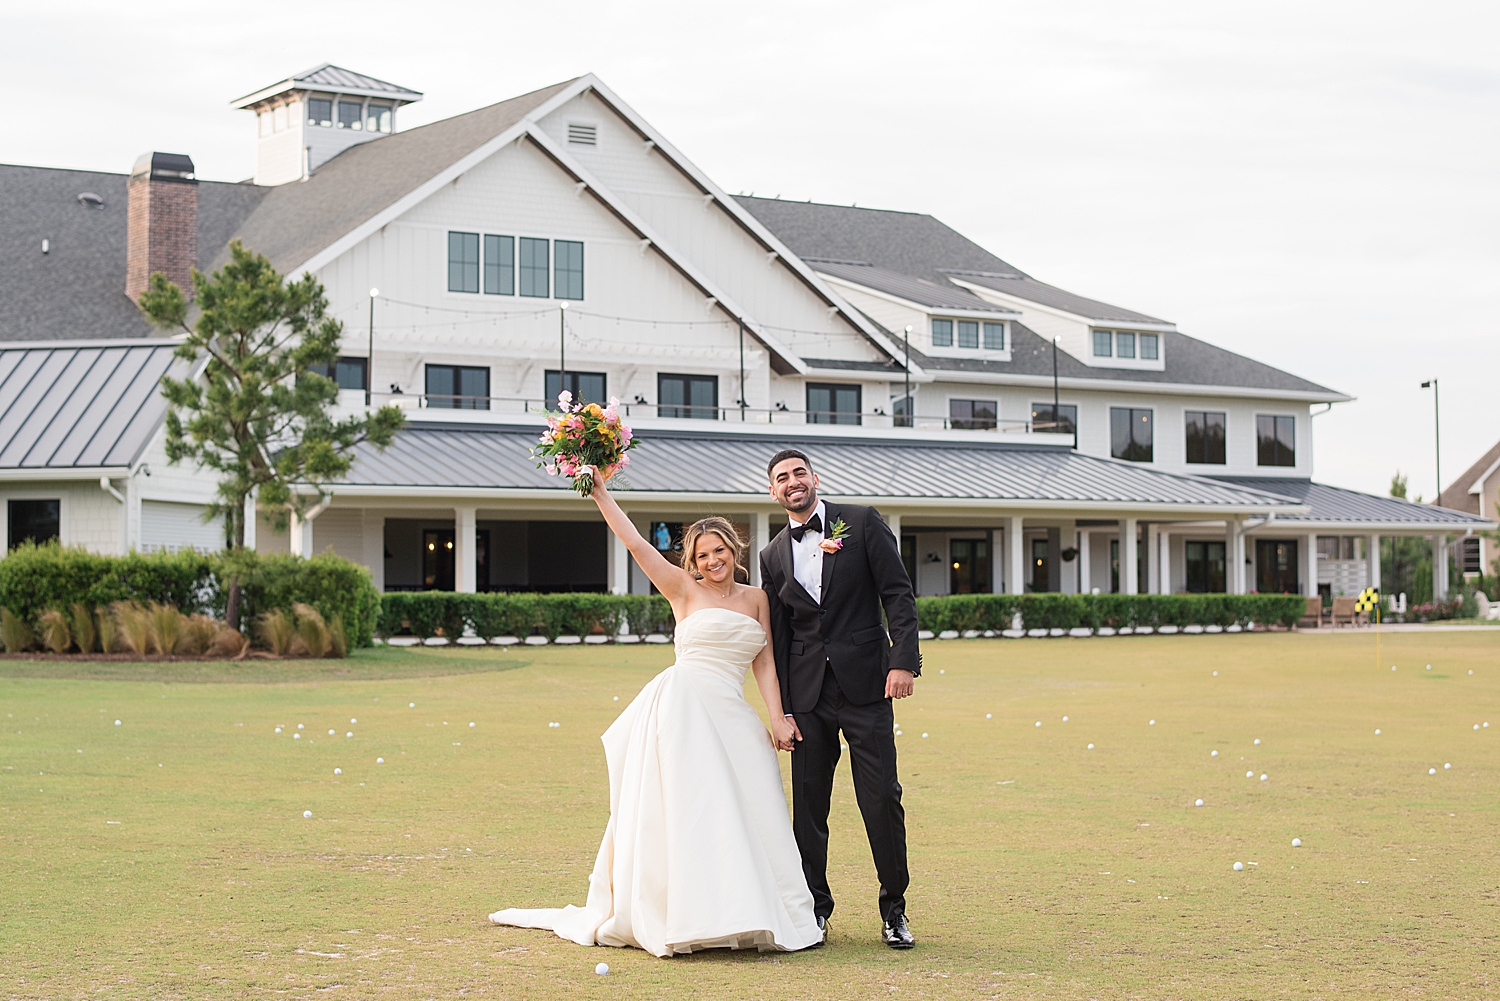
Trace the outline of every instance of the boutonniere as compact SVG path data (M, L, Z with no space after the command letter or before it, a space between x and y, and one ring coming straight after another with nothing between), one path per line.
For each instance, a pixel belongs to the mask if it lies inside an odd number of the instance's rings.
M819 548L826 553L832 554L837 552L842 548L843 540L849 534L849 527L842 518L838 518L832 525L825 539L819 543Z

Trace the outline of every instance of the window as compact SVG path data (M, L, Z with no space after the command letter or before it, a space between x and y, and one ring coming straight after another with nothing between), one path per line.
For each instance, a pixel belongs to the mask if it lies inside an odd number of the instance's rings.
M479 250L480 242L478 233L450 232L449 236L448 264L448 290L454 292L477 293L479 289L479 275L480 267Z
M1047 592L1051 589L1050 574L1050 552L1049 541L1044 538L1031 539L1030 547L1031 553L1031 567L1032 577L1030 586L1031 592Z
M1054 405L1050 403L1031 403L1031 411L1032 431L1037 433L1076 434L1077 405L1058 405L1054 414Z
M339 101L338 106L338 129L362 130L362 108L360 103L355 102Z
M1153 444L1152 423L1153 413L1150 409L1128 408L1111 408L1111 453L1113 457L1136 462L1153 462Z
M8 545L12 550L27 540L40 544L60 538L60 500L56 499L41 500L9 500L8 505Z
M1224 541L1186 541L1185 546L1186 580L1186 591L1190 593L1222 593L1226 591L1226 549Z
M820 383L808 383L807 388L807 423L857 425L861 423L861 386Z
M708 376L658 374L658 417L718 420L717 399L718 384L717 377Z
M554 282L555 296L559 299L582 300L584 296L584 246L582 242L575 241L557 240L555 244Z
M954 539L949 542L950 554L950 594L987 593L991 592L992 574L990 544L987 539Z
M913 399L909 396L896 399L892 403L893 427L914 427Z
M596 372L582 372L570 370L566 372L566 385L560 380L558 370L546 370L544 379L545 401L549 408L554 405L560 392L565 388L571 393L575 402L606 404L607 399L606 392L606 374Z
M575 145L593 147L597 145L597 127L593 125L571 123L567 126L568 144Z
M426 368L426 402L429 409L462 409L489 410L489 369L485 367L434 365L428 364Z
M331 367L327 365L310 366L309 370L335 381L340 390L354 390L363 391L366 387L367 359L363 357L343 357L336 360Z
M484 293L494 295L513 295L515 290L514 238L510 236L485 234L484 239Z
M932 324L932 346L937 347L951 347L953 343L953 321L945 319L933 319Z
M1159 335L1152 333L1141 333L1139 339L1140 359L1145 360L1157 360L1159 356Z
M1299 561L1298 540L1278 540L1256 539L1255 546L1256 591L1263 594L1287 593L1291 594L1300 593L1298 567Z
M951 427L955 429L969 429L992 430L997 427L998 401L988 400L969 400L953 399L949 401Z
M327 127L332 127L333 103L331 99L320 99L314 98L307 100L308 112L307 124L312 126Z
M369 132L390 133L392 129L392 110L391 106L371 103L366 113L366 123L365 130Z
M977 321L962 321L957 322L957 346L961 348L977 349L979 345L979 325Z
M1116 355L1120 358L1135 358L1136 338L1134 333L1121 331L1116 334Z
M1257 415L1256 420L1258 466L1295 467L1295 417L1289 416Z
M1112 332L1104 330L1094 330L1093 335L1093 354L1097 357L1112 357Z
M1459 568L1461 574L1477 574L1482 573L1480 537L1476 536L1466 536L1460 540L1459 559Z
M993 323L985 322L983 326L983 347L988 350L1005 350L1005 323Z
M1356 536L1317 536L1317 551L1319 559L1343 561L1350 561L1364 558L1362 537Z
M520 242L520 296L547 298L549 294L549 241L545 239L521 237Z
M1186 462L1192 464L1215 464L1222 465L1226 463L1225 430L1226 414L1221 412L1186 411L1185 416Z

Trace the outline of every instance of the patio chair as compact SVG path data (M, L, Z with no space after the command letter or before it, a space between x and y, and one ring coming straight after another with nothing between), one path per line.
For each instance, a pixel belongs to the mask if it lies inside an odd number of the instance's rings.
M1303 616L1297 623L1298 628L1303 628L1309 626L1313 628L1321 628L1323 620L1323 606L1321 596L1313 596L1306 599L1306 608Z
M1357 610L1358 599L1354 597L1347 597L1342 596L1333 598L1331 621L1334 628L1338 628L1342 624L1348 624L1351 628L1357 626L1357 618L1359 614Z

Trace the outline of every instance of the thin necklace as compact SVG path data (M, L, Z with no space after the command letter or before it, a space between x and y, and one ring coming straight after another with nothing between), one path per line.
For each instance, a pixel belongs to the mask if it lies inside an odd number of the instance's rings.
M734 587L734 581L730 585L730 590L720 594L715 587L708 583L707 578L700 578L700 582L710 589L712 593L720 597L721 600L727 600Z

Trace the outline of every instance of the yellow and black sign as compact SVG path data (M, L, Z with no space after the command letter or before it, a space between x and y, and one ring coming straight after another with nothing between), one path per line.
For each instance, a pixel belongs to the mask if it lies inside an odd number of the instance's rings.
M1380 602L1380 597L1377 589L1371 587L1365 589L1358 597L1356 606L1356 610L1360 612L1369 612L1377 609Z

